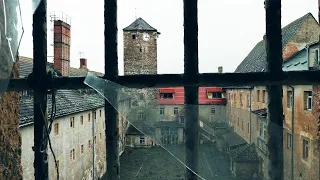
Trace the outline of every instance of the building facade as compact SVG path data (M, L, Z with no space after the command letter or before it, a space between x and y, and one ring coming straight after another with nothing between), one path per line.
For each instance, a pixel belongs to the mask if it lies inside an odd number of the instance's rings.
M284 179L292 179L292 167L294 172L294 179L319 179L319 159L316 140L317 136L317 121L311 105L314 104L313 85L301 85L299 86L283 86L283 91L284 141ZM267 167L268 163L267 138L267 108L268 100L266 88L262 86L256 87L232 87L227 89L228 104L229 124L233 127L234 131L249 143L256 143L256 149L260 158L260 163L259 174L261 178L268 179ZM283 56L283 71L288 71L311 70L317 69L319 54L316 45L319 37L320 31L318 23L310 12L302 17L282 28ZM236 69L235 73L257 72L266 71L266 61L265 40L261 40ZM292 136L292 122L294 122L294 133ZM292 164L292 150L293 152L293 167ZM294 115L291 113L294 108Z

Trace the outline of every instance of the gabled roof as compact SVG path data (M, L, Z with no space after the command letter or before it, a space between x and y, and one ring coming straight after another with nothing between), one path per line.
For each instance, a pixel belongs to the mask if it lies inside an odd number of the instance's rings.
M240 64L236 69L235 72L237 73L256 72L260 72L265 71L267 67L266 56L266 42L267 41L263 40L259 42L256 45L247 56ZM282 28L282 49L289 43L296 33L300 28L302 24L306 21L309 16L313 17L311 13L307 13L307 14L301 17Z
M99 108L104 106L104 99L97 93L91 89L86 90L58 90L56 94L56 118L64 116L82 112ZM33 123L33 96L29 95L22 95L20 101L20 126L24 126ZM33 59L21 56L19 58L20 73L20 77L26 77L32 72L33 64ZM88 70L83 68L79 69L70 67L70 76L86 76ZM47 105L48 109L48 116L50 119L51 111L51 95L48 95L48 101ZM53 63L47 63L47 71L51 70L55 71L58 75L62 75L53 68ZM102 73L92 72L96 75L103 75Z
M123 31L139 31L137 30L144 31L157 31L157 29L156 29L151 26L144 20L140 17L139 18L135 20L135 21L125 28L124 27Z
M238 146L243 145L248 143L239 135L235 132L231 131L227 133L222 135L223 138L227 143L230 148L234 146Z
M237 148L230 150L229 155L232 159L232 160L236 162L242 161L259 161L259 157L257 152L256 147L254 143L250 144L249 144L237 147Z
M145 135L142 133L133 126L130 124L128 129L127 130L125 134L128 135Z

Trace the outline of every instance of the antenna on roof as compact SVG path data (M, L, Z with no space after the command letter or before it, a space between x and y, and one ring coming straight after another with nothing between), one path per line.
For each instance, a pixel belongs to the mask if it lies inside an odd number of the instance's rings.
M84 52L79 52L79 54L80 58L84 58Z
M135 21L137 18L137 8L135 8Z

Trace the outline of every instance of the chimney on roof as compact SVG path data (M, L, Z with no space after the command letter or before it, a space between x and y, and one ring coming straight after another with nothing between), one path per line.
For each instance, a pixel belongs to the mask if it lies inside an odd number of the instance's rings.
M220 66L218 68L218 73L223 73L223 68L224 67Z
M70 64L70 27L71 27L69 22L70 20L69 16L68 16L64 14L62 16L54 14L51 17L52 22L53 20L54 26L54 68L61 73L62 76L69 76Z
M87 59L85 58L80 58L80 68L84 67L87 68Z

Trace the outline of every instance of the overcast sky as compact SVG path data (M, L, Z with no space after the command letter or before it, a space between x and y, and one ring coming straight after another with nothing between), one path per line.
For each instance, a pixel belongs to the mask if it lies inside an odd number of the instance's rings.
M199 34L199 69L201 73L210 72L217 72L218 66L223 66L225 72L233 72L238 65L246 56L258 41L262 40L265 30L265 14L263 0L227 0L223 1L211 0L199 0L198 8ZM119 71L121 76L123 73L123 33L122 29L130 24L134 21L136 16L141 17L160 32L161 34L158 40L158 73L161 74L173 73L171 74L183 73L183 0L118 0L118 43ZM81 0L48 0L48 13L54 11L61 11L71 17L71 67L79 67L79 52L84 52L84 57L88 59L88 68L95 71L104 72L104 21L103 17L104 9L104 0L87 1ZM311 12L317 19L317 0L282 0L282 25L284 26L309 12ZM25 31L20 49L20 55L32 57L32 18L30 1L22 1L22 7L23 23ZM48 56L53 56L53 31L51 31L53 25L48 16ZM48 57L48 61L52 61L52 57Z

